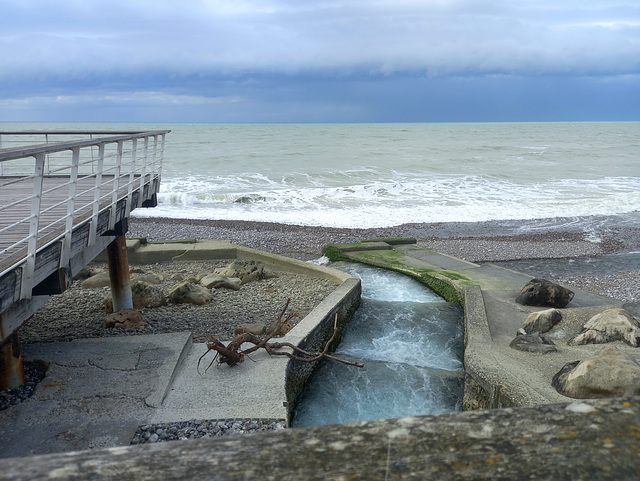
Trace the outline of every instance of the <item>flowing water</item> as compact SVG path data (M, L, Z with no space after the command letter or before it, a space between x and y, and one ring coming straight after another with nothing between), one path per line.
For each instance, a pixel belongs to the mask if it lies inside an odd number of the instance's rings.
M366 366L362 369L332 361L323 361L301 395L292 422L292 426L305 426L438 413L461 410L464 381L463 376L463 328L462 311L459 305L447 303L425 286L406 276L390 271L359 264L338 264L333 266L344 270L362 280L362 303L344 332L341 342L336 352L340 357L363 362Z

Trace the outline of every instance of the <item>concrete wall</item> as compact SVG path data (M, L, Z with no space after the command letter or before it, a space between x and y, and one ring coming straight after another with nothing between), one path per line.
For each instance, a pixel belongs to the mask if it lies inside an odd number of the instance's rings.
M361 292L360 279L351 278L346 280L318 306L297 325L286 337L288 341L307 351L321 352L334 333L334 322L337 315L337 334L329 350L334 351L340 341L343 332L360 302ZM317 367L318 363L311 363L294 360L290 360L286 369L286 391L288 403L288 421L291 421L298 397L305 385Z
M109 480L164 481L203 480L347 480L503 480L589 480L614 479L619 481L640 479L640 444L638 440L640 412L640 398L634 397L517 408L499 409L292 429L240 436L153 444L0 460L0 480L17 481L43 479L105 481Z

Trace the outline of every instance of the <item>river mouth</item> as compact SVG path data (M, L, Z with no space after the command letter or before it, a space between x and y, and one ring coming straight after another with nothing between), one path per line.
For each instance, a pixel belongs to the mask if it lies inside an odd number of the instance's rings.
M365 363L363 369L328 360L321 363L301 394L292 421L292 426L297 427L460 411L464 390L463 351L463 311L458 304L448 303L424 285L402 274L361 264L337 263L331 266L343 270L362 280L362 302L346 329L335 353L340 357Z

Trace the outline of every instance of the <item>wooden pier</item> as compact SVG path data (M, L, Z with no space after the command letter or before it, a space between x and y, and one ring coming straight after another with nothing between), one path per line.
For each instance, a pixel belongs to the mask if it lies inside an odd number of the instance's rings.
M137 207L155 207L161 176L165 138L168 130L130 132L94 131L0 131L0 343L0 389L24 383L16 331L51 295L61 293L70 285L73 276L111 243L124 237L131 211Z

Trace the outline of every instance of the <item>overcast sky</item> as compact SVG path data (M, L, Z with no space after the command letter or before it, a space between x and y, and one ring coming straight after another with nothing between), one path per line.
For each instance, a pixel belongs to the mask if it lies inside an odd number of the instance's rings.
M640 0L109 0L0 0L0 121L217 122L319 122L640 120Z

